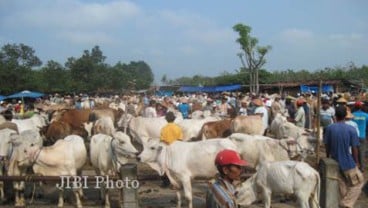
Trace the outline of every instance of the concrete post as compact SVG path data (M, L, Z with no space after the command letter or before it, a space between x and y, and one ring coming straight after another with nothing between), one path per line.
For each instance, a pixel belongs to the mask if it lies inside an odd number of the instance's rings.
M340 194L339 191L338 178L340 173L338 163L334 160L330 158L322 158L320 161L319 166L319 170L321 177L321 185L320 200L320 204L321 208L334 208L339 207Z
M127 181L129 182L122 190L122 197L123 201L121 203L121 207L126 208L139 208L137 189L139 187L131 187L137 185L139 186L139 184L133 183L133 181L137 182L137 165L133 163L129 163L122 166L121 165L120 172L120 176L123 181Z

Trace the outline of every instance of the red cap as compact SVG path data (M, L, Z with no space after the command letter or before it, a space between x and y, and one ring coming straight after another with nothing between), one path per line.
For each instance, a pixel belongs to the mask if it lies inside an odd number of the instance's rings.
M356 101L358 102L355 102L355 107L362 107L364 103L360 101Z
M228 165L232 164L233 165L246 166L247 164L248 163L244 160L242 160L237 152L233 150L226 149L221 151L217 154L215 161L215 164L218 165L222 166L224 165Z

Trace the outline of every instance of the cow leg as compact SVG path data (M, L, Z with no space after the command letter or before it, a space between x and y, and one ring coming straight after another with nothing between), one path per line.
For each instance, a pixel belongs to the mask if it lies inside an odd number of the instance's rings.
M14 182L15 198L15 207L23 207L25 206L24 191L24 182Z
M110 208L110 203L109 194L109 190L107 189L105 189L105 196L104 194L105 202L105 208Z
M264 203L264 208L270 208L271 206L271 197L272 193L271 190L267 189L269 188L263 187L262 186L262 191Z
M4 182L2 181L0 181L0 200L3 201L5 200L4 195Z
M177 199L177 208L181 208L182 203L180 190L178 190L176 191Z
M84 196L83 188L79 188L81 189L77 189L79 193L80 198L83 199L87 199L85 195ZM80 176L82 175L82 170L77 170L77 175ZM76 185L78 185L77 183Z
M189 208L193 208L192 201L192 189L190 176L188 175L189 176L185 176L182 178L182 182L184 191L185 198L186 198L188 202L188 206Z
M309 203L309 196L304 193L298 192L296 193L295 194L297 198L298 202L300 208L310 208Z
M82 208L82 204L80 198L80 189L83 189L81 188L80 188L76 190L74 190L74 192L76 200L76 207L78 208Z
M63 195L64 191L64 189L60 189L59 191L58 202L58 207L63 207L64 201L63 197L64 193Z

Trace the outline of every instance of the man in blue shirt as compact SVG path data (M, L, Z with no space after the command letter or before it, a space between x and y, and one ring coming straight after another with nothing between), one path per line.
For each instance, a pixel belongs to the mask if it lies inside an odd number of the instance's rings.
M362 173L359 169L360 166L358 158L358 153L359 139L356 130L351 126L345 123L344 121L347 114L347 110L345 106L341 105L336 108L336 118L337 122L328 126L326 129L323 140L326 148L326 155L336 160L343 175L339 180L340 196L340 206L346 208L353 208L355 203L360 196L361 190L364 184L364 177ZM351 147L352 154L349 152Z
M368 114L363 111L362 110L363 104L364 106L363 102L359 101L357 101L354 106L354 108L357 111L353 112L354 117L353 120L358 125L359 133L360 144L359 149L359 163L361 164L360 169L363 173L365 169L365 161L364 161L366 149L366 131L368 123Z

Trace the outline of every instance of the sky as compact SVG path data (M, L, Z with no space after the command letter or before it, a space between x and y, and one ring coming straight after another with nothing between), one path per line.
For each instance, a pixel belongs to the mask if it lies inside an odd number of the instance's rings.
M33 48L44 64L51 59L63 65L69 57L80 58L84 50L90 50L97 44L107 58L106 63L113 65L119 62L144 61L150 66L158 83L165 74L169 80L185 76L218 76L225 72L233 73L242 66L237 54L242 51L236 40L239 36L232 28L235 24L240 23L252 27L251 36L257 37L259 46L271 46L272 48L266 56L267 63L262 67L269 71L284 70L317 70L329 67L344 67L352 63L359 67L368 63L368 1L364 0L226 0L133 0L129 1L117 0L0 0L0 46L7 44L25 44Z

